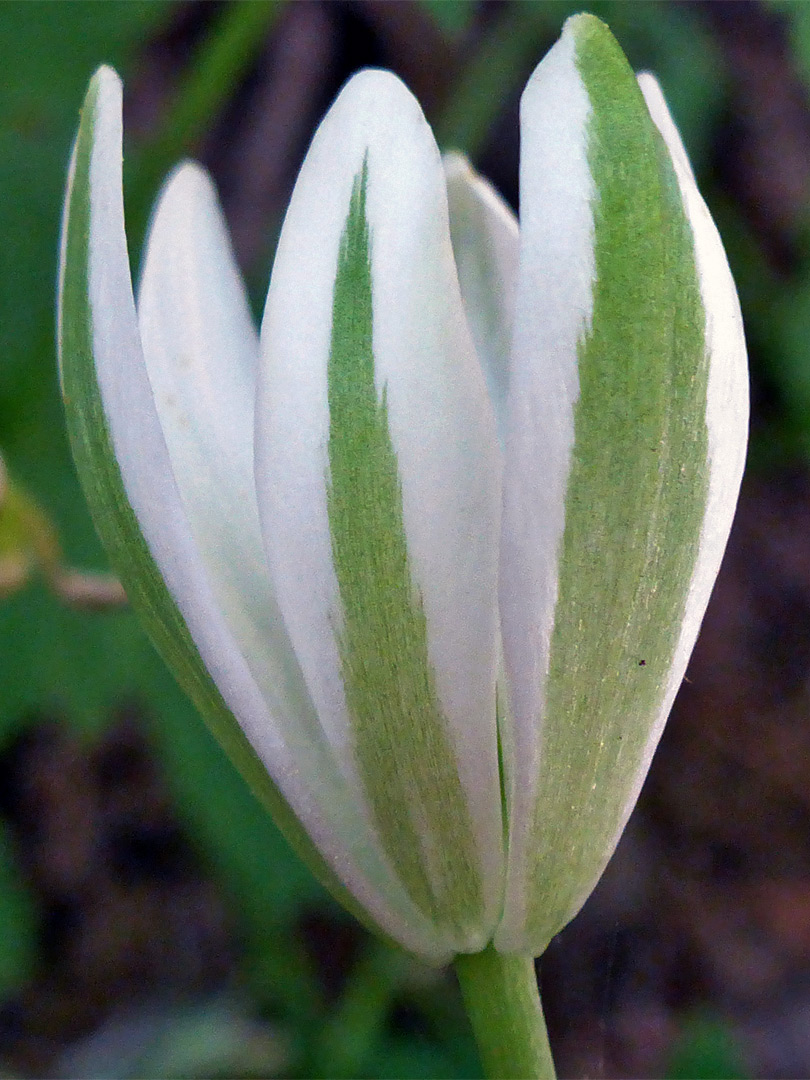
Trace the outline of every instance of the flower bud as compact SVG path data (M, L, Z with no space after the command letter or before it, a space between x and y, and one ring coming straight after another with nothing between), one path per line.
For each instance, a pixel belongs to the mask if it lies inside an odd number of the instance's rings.
M182 163L167 181L153 213L136 308L126 250L121 173L121 85L112 70L100 68L88 91L70 170L62 240L59 341L62 381L74 454L97 526L132 602L167 660L238 767L319 877L360 917L414 953L435 963L486 947L536 956L578 909L600 876L631 811L694 643L731 524L744 459L747 422L746 360L739 306L722 247L656 83L647 75L638 83L607 27L591 16L576 16L530 79L521 106L521 222L458 155L443 160L415 98L390 72L364 70L349 81L319 127L298 178L278 244L260 336L256 333L212 183L197 165Z

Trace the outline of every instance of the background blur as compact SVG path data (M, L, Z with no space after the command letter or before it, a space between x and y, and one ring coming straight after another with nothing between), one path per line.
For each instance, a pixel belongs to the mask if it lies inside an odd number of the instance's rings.
M452 975L427 970L368 938L311 880L235 774L125 608L99 611L94 584L70 576L64 568L106 569L69 457L55 373L53 309L58 227L66 163L86 83L99 62L113 63L125 79L126 193L134 267L151 201L166 170L185 153L201 158L216 180L258 311L285 205L314 126L349 73L368 64L391 67L414 89L444 148L463 148L516 206L519 90L572 11L585 7L608 21L634 66L657 71L724 239L740 291L751 355L754 415L749 469L728 554L693 662L636 813L601 886L542 961L542 983L553 1048L563 1077L800 1077L810 1075L810 92L810 2L507 2L378 0L277 2L7 3L0 4L0 449L11 477L0 502L0 1075L91 1077L289 1076L470 1077L481 1073Z

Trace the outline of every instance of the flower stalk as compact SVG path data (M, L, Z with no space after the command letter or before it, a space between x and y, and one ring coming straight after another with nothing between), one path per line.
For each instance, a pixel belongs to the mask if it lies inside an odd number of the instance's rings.
M457 956L455 968L464 1002L475 1036L485 1073L489 1080L505 1080L517 1078L532 1078L536 1080L554 1080L556 1075L539 993L533 958L500 954L491 946L480 953Z

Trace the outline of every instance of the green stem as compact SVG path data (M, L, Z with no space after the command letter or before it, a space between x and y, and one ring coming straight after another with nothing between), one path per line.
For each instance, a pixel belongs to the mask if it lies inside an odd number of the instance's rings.
M509 1078L531 1078L535 1080L553 1080L556 1076L541 1005L533 959L524 957L501 955L490 946L482 953L457 956L455 965L465 1005L475 1035L486 1076L491 1080L505 1080Z

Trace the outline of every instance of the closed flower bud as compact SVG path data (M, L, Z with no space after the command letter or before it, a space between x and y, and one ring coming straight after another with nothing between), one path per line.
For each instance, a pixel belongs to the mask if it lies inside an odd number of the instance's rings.
M61 373L74 455L96 522L117 573L159 648L238 767L315 872L359 917L425 960L438 962L494 944L499 951L536 956L580 907L600 876L632 809L695 641L731 525L744 460L747 423L746 358L739 307L723 250L656 82L647 74L637 81L608 29L592 16L576 16L531 77L521 104L520 226L499 196L456 155L443 160L416 100L394 75L376 69L354 75L324 118L302 166L279 239L260 335L256 333L212 183L198 165L180 164L155 206L135 304L125 239L121 170L121 86L111 69L99 69L88 91L70 170L62 242L59 330Z

